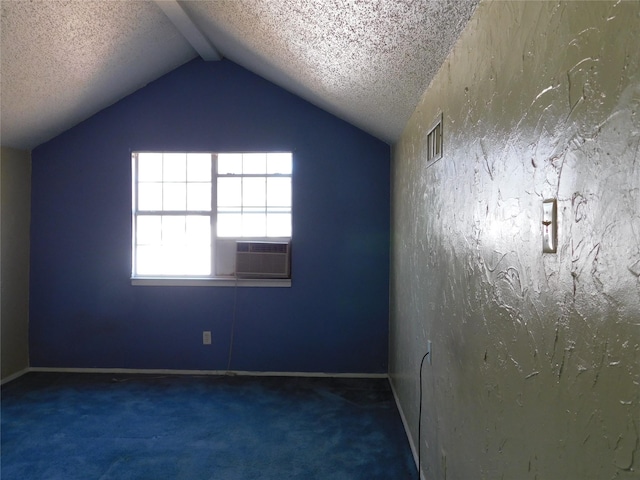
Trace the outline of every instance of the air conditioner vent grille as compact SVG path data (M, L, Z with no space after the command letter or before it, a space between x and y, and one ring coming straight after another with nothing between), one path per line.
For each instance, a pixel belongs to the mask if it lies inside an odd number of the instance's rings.
M290 244L285 242L268 242L246 241L238 241L236 244L236 276L240 278L290 278Z
M288 243L260 242L237 242L237 252L265 253L273 253L286 254L288 250Z

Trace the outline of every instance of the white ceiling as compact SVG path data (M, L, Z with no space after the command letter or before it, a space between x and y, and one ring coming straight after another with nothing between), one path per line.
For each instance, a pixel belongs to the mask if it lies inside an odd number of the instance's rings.
M475 9L478 0L216 0L172 1L171 8L181 7L196 28L221 55L389 143L397 140L417 103ZM146 0L1 0L1 110L0 143L5 146L30 150L198 55L192 45L202 51L189 35L184 36L155 1Z

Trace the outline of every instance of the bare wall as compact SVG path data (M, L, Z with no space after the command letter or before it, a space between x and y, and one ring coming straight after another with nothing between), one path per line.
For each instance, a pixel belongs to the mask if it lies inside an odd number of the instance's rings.
M2 147L0 155L1 199L0 209L1 253L0 263L1 307L0 317L1 329L1 376L3 380L28 368L28 314L29 292L29 247L31 158L29 152Z
M413 441L417 445L420 360L430 339L433 343L432 363L423 370L422 463L426 479L590 479L637 478L640 473L640 52L640 2L483 2L417 107L393 153L390 375ZM542 201L553 198L558 202L558 252L542 254ZM425 136L438 112L443 112L444 157L431 165L426 162Z
M382 373L388 371L389 280L390 146L230 61L208 62L197 59L180 67L32 151L32 201L30 293L30 366L36 367L262 371L275 372ZM131 285L131 151L293 151L292 279L290 288L167 286ZM202 344L202 331L211 331L212 345Z

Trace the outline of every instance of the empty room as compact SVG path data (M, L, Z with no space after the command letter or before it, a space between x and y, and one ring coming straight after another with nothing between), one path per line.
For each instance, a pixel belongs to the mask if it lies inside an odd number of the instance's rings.
M587 480L640 478L640 1L351 0L1 0L0 140L1 360L2 389L0 474L3 479L266 479Z

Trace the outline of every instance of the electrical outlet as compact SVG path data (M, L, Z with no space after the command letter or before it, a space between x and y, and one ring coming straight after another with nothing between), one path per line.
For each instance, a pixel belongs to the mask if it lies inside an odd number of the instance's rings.
M433 353L432 348L432 344L431 340L428 340L427 343L427 350L428 356L427 360L429 365L433 364L432 363L432 359Z
M209 345L212 343L211 332L212 331L203 331L202 339L204 345Z

